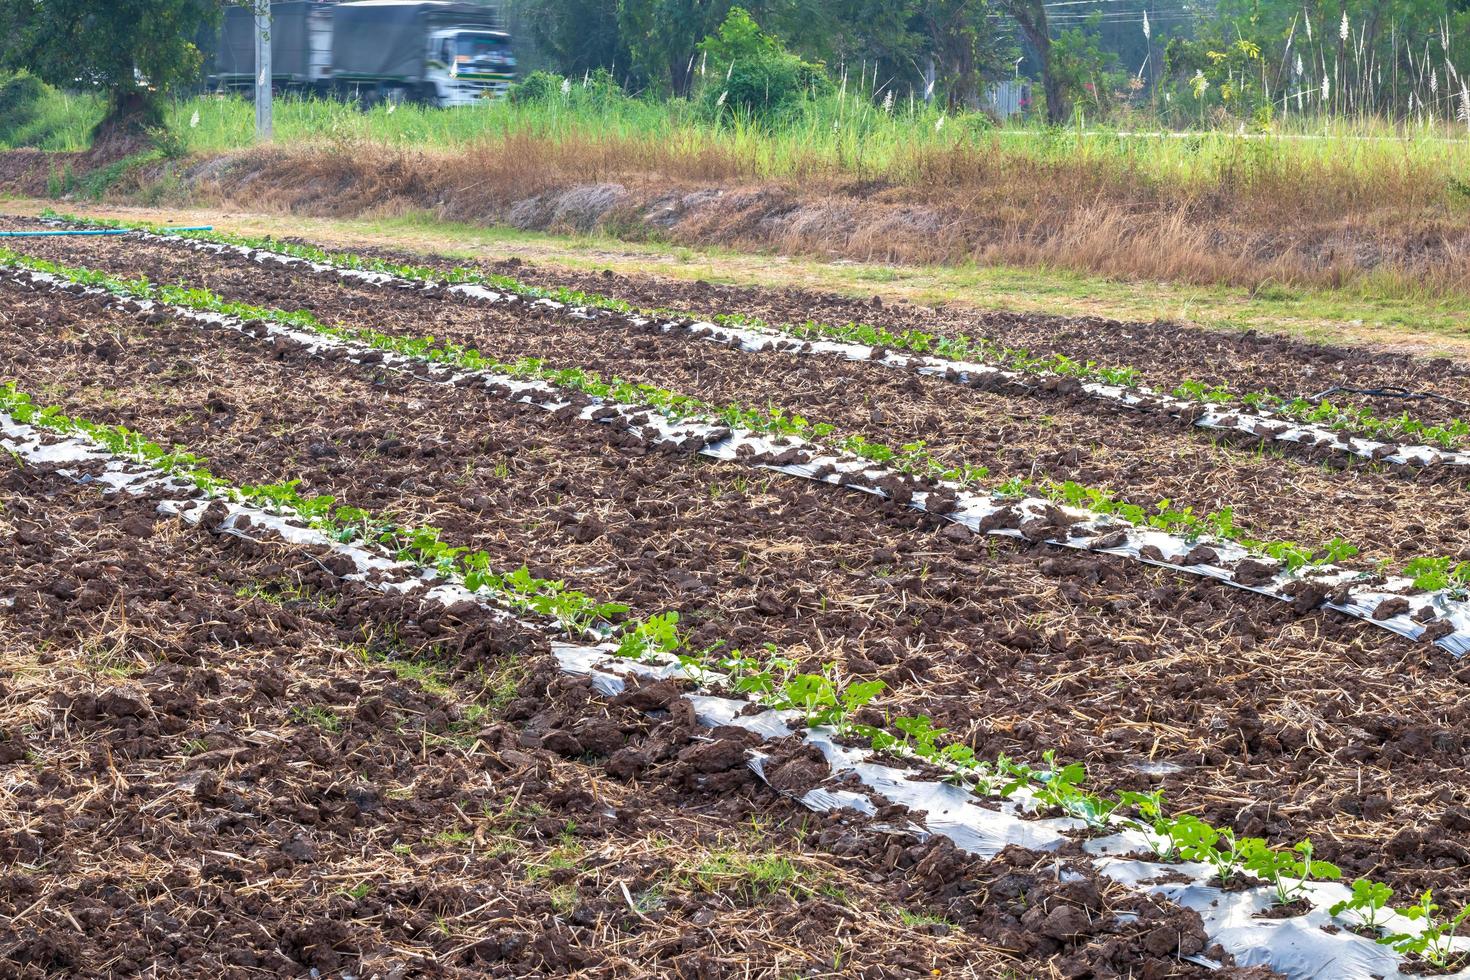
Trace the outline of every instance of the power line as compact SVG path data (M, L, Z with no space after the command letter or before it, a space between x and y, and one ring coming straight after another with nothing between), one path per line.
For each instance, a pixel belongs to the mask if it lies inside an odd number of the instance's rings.
M1048 23L1083 23L1094 22L1112 24L1143 23L1143 12L1126 12L1111 16L1102 14L1086 15L1062 15L1048 18ZM1186 13L1172 14L1154 14L1150 12L1148 16L1149 23L1159 23L1189 21L1195 21L1194 15Z
M1048 8L1075 6L1093 4L1129 2L1147 2L1147 0L1053 0L1053 2L1048 2L1042 5ZM1180 7L1179 10L1183 10L1186 8Z

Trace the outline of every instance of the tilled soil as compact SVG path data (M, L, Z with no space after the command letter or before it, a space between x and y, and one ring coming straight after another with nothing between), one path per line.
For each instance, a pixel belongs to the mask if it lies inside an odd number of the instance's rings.
M658 455L606 429L509 406L485 396L313 359L283 342L271 348L232 332L130 318L89 301L6 292L0 374L81 416L130 425L209 456L217 472L239 483L302 477L307 490L444 526L451 541L488 548L510 568L522 562L597 595L629 601L640 614L678 608L699 645L721 640L750 650L767 638L810 663L829 659L853 677L881 676L893 686L886 703L901 711L926 711L990 756L1002 752L1033 759L1048 747L1089 764L1101 786L1162 786L1181 806L1285 843L1311 834L1321 855L1355 874L1381 874L1405 891L1430 886L1448 900L1466 894L1467 853L1453 832L1470 814L1463 780L1470 712L1470 672L1437 649L1412 645L1332 613L1298 614L1286 606L1122 560L972 538L884 502L744 470ZM1162 760L1181 768L1161 775L1151 764Z
M745 766L743 743L717 731L713 743L669 699L651 716L656 691L608 703L556 672L536 635L506 627L474 607L425 607L337 579L330 556L206 533L157 516L152 500L110 499L60 477L2 462L0 476L0 654L6 667L0 700L0 975L9 976L626 976L999 976L1003 969L1049 972L1052 960L1116 971L1145 964L1157 976L1204 975L1169 959L1168 943L1199 934L1198 917L1094 883L1058 884L1054 857L1014 853L991 865L965 858L946 843L880 831L848 813L817 817L764 787ZM1020 935L1027 900L1091 921L1088 930ZM619 753L659 761L632 771L608 761ZM1113 918L1118 909L1142 913L1135 924ZM574 759L562 743L581 739Z
M1310 397L1335 386L1369 389L1397 386L1415 393L1434 393L1458 400L1459 404L1435 399L1406 400L1341 393L1330 396L1335 404L1366 404L1383 414L1409 413L1424 419L1470 418L1470 366L1448 359L1310 343L1251 330L1235 332L1205 329L1170 321L1126 322L1103 318L924 306L903 302L884 304L881 297L861 301L835 294L792 289L769 290L658 278L538 267L515 260L478 263L485 271L514 277L531 285L560 286L616 297L645 308L664 307L706 314L745 314L773 323L863 323L896 331L910 329L943 336L985 337L995 343L1045 356L1056 354L1113 367L1131 366L1140 372L1140 384L1171 391L1187 378L1241 392L1270 391L1286 397ZM397 260L450 268L466 263L444 259L428 261L418 256L399 256Z
M1470 558L1470 518L1464 509L1465 476L1443 469L1388 468L1296 447L1273 446L1263 452L1162 416L1131 411L1075 393L1053 392L1036 397L974 391L957 384L880 366L818 356L735 351L679 333L664 335L613 319L592 324L536 306L472 306L464 300L341 283L258 265L241 256L205 256L174 246L118 239L26 243L25 249L130 275L202 284L233 299L270 307L311 310L328 322L452 340L505 360L528 356L666 387L717 403L775 407L895 446L921 442L940 459L985 465L992 485L1013 477L1071 480L1108 489L1146 507L1164 499L1203 514L1229 505L1239 526L1260 539L1298 541L1315 547L1340 537L1362 548L1361 564L1428 554Z
M631 275L537 266L517 258L477 262L382 249L358 248L356 254L381 256L389 260L448 269L468 265L538 286L570 288L621 299L643 308L667 308L703 314L745 314L773 323L864 323L893 330L914 329L945 336L984 337L1005 346L1138 369L1144 383L1169 391L1187 378L1223 385L1239 392L1269 390L1285 396L1310 396L1337 385L1370 389L1391 386L1443 395L1461 402L1375 398L1344 393L1331 396L1335 402L1372 405L1378 411L1396 415L1402 411L1439 421L1470 414L1470 366L1453 360L1312 343L1250 330L1231 332L1198 328L1171 321L1125 322L1103 318L985 310L983 295L970 307L930 307L903 301L885 303L880 295L864 301L839 294L790 288L777 290L689 281L651 275Z
M1433 422L1470 416L1470 365L1449 359L1312 343L1252 330L1233 332L1199 328L1171 321L1125 322L1096 317L1076 317L988 310L967 307L931 307L900 301L885 304L880 295L864 301L838 294L796 289L765 289L659 277L536 266L515 257L482 262L366 247L351 250L357 254L446 269L468 265L538 286L565 287L624 300L642 308L680 310L702 315L739 314L759 317L771 323L863 323L894 330L914 329L945 336L985 337L997 343L1041 355L1060 354L1109 366L1130 366L1139 371L1142 383L1169 391L1188 378L1242 392L1269 390L1285 397L1309 397L1339 385L1362 389L1401 388L1413 393L1440 395L1453 400L1384 398L1338 392L1330 397L1338 404L1371 406L1383 415L1405 412ZM41 227L35 219L3 216L0 228ZM90 253L94 239L72 254L80 262ZM43 242L44 247L66 247L73 243ZM39 243L26 240L26 250Z

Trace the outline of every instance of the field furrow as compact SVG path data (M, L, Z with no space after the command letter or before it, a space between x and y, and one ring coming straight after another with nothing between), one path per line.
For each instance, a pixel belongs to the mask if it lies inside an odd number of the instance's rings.
M982 865L898 834L881 834L851 814L823 820L766 789L741 765L728 771L672 760L633 784L609 778L596 764L566 759L529 736L563 724L633 748L656 743L672 754L701 743L698 726L588 699L585 684L558 682L542 642L464 607L430 622L413 598L386 596L336 577L311 550L272 546L161 520L148 496L103 498L91 487L7 462L0 471L0 570L7 599L0 650L11 673L1 698L6 770L23 778L5 783L0 851L27 870L6 878L4 939L9 961L77 973L142 971L164 950L186 971L333 972L360 961L455 976L517 976L585 970L601 976L644 976L650 963L672 972L709 969L708 954L684 941L692 932L766 971L811 970L839 960L871 975L995 976L1003 960L987 947L977 919L1005 920L1003 910L958 898L946 881L989 874ZM869 873L873 855L896 845L905 856L885 873Z
M143 240L213 255L233 253L265 266L388 289L437 290L446 277L452 284L443 294L480 304L519 303L533 299L560 308L566 317L580 321L628 317L633 328L656 326L660 331L753 351L769 349L878 364L903 371L940 377L983 390L1010 390L1034 395L1063 391L1166 416L1239 439L1242 434L1278 450L1311 447L1308 455L1328 459L1339 453L1385 463L1457 468L1470 467L1470 455L1459 451L1470 434L1470 425L1457 419L1442 425L1428 424L1421 416L1379 416L1367 408L1333 403L1328 393L1312 398L1280 398L1265 392L1233 392L1188 379L1174 393L1138 386L1136 368L1114 369L1061 355L1038 357L1025 350L1002 347L982 338L949 338L918 331L894 332L864 324L835 325L816 323L773 325L742 315L716 315L714 324L703 314L654 311L631 315L626 301L606 296L532 286L510 277L492 276L459 267L446 273L427 266L394 265L383 260L324 252L311 246L270 242L258 247L207 231L174 235L139 230L132 232Z
M1405 410L1439 421L1470 415L1470 369L1446 358L1423 358L1388 350L1370 350L1314 344L1244 328L1207 330L1171 322L1124 322L1096 317L1064 317L1045 314L987 310L984 294L973 297L976 309L959 306L934 308L905 302L885 303L879 295L867 300L797 289L771 290L649 276L632 276L536 266L517 259L478 262L428 257L422 254L362 248L360 254L448 270L466 265L542 288L563 288L615 297L640 307L688 310L708 315L756 316L770 323L866 324L895 332L914 330L946 337L984 337L1001 346L1028 350L1040 356L1094 357L1107 366L1136 368L1145 384L1167 391L1189 378L1243 392L1269 389L1285 395L1309 396L1337 385L1438 393L1453 401L1430 399L1406 401L1342 393L1343 402L1368 404L1394 415Z
M679 754L699 771L711 774L737 768L751 750L749 736L755 736L764 751L749 760L762 779L794 796L817 779L818 785L800 797L804 804L820 812L861 809L893 821L902 807L964 851L985 858L1017 857L1016 847L1049 852L1067 850L1069 836L1087 827L1106 833L1109 821L1096 798L1077 798L1063 805L1064 817L1035 819L1028 815L1057 805L1047 801L1059 773L1003 765L1000 771L945 755L951 776L980 780L973 788L950 785L897 769L859 765L841 742L857 732L850 721L818 720L808 700L802 710L747 712L755 704L770 705L770 693L734 698L691 695L678 701L718 734L718 742ZM1265 885L1231 895L1210 886L1211 872L1195 864L1196 888L1156 882L1160 876L1177 878L1182 866L1128 858L1141 847L1157 851L1159 838L1122 819L1111 829L1124 831L1088 842L1083 853L1071 851L1065 861L1069 876L1058 892L1063 901L1080 902L1084 911L1106 913L1083 929L1067 928L1062 935L1099 935L1121 931L1150 950L1166 938L1178 956L1196 960L1199 951L1216 960L1237 956L1243 962L1294 970L1303 957L1350 960L1383 975L1400 976L1395 958L1365 937L1313 930L1312 923L1330 923L1323 907L1350 895L1342 884L1313 885L1308 892L1316 908L1307 922L1261 920L1247 936L1233 923L1239 911L1271 907L1279 890ZM285 530L277 518L250 506L224 505L224 499L259 495L243 488L227 488L189 463L132 440L119 445L153 462L129 463L117 455L96 452L99 441L111 447L117 433L89 422L79 431L75 420L25 409L34 427L0 416L4 444L23 461L65 462L97 468L97 481L142 496L161 483L155 474L174 474L162 487L207 490L214 502L162 502L160 511L178 511L188 522L251 539ZM629 659L619 645L615 654L552 643L560 668L591 678L593 688L636 710L664 704L675 718L684 713L669 698L668 676L700 678L703 673L660 656ZM584 716L571 731L553 730L541 738L533 728L522 733L519 744L530 745L528 737L568 756L611 751L607 737L592 743L591 726ZM355 545L293 532L292 540L325 546L329 558L346 558L350 567L384 573L392 568L417 578L402 562L376 562ZM901 753L905 769L926 756L919 742L908 748L907 736L917 732L916 723L936 736L927 718L909 717L891 722L905 734L904 749L874 749ZM443 612L423 611L425 620L464 611L466 592L444 591L442 585L431 592ZM1030 788L1014 796L1018 783L1000 793L1011 798L998 809L985 808L975 797L996 796L996 777L1007 779L1020 772ZM881 685L844 684L839 692L842 703L874 697ZM626 775L639 750L624 744L607 761ZM857 777L865 789L856 796L840 782L827 788L838 773ZM790 679L782 692L812 680L831 687L827 675ZM1116 895L1112 881L1145 892ZM1108 959L1115 960L1121 944L1110 938ZM1044 889L1032 887L1027 897L1030 905ZM1043 936L1056 931L1048 927L1055 908L1041 927ZM1410 919L1396 919L1396 928L1414 928ZM807 728L799 740L790 737L791 728ZM770 739L782 744L774 753L764 748ZM1241 848L1264 840L1241 837ZM63 437L48 447L47 432ZM736 679L730 673L720 683L727 686ZM1122 861L1100 855L1123 854ZM1177 899L1186 909L1166 904ZM820 777L831 765L832 777ZM1110 907L1100 908L1106 893ZM704 764L719 757L719 766Z
M994 797L995 789L969 789L912 776L897 768L867 767L858 775L849 750L838 746L844 727L822 722L801 711L767 711L747 716L755 696L699 696L710 689L681 698L663 677L687 677L690 673L661 657L627 659L620 648L616 654L553 642L553 651L560 669L591 680L592 689L633 710L688 719L715 730L716 742L679 753L707 785L729 782L729 777L755 769L762 779L820 813L855 809L896 821L904 807L934 833L953 839L953 846L931 841L931 856L949 846L982 858L998 858L1002 868L1015 864L1023 847L1051 853L1067 847L1067 836L1081 828L1077 817L1029 818L1041 800L1042 784L993 810L978 803L972 792ZM0 414L0 443L27 464L67 464L58 474L85 484L92 475L97 486L111 486L137 498L156 492L206 490L207 500L159 502L159 513L178 513L184 521L257 547L282 535L304 547L317 548L320 567L337 562L336 575L358 568L441 584L422 594L422 620L463 620L471 605L485 605L485 598L460 589L436 572L423 580L413 563L371 557L375 544L351 544L289 527L296 519L288 508L265 511L227 501L257 495L245 488L228 488L197 469L197 463L157 455L160 450L130 438L118 446L124 455L112 454L119 430L26 410L34 426ZM1084 929L1068 929L1057 937L1125 933L1148 948L1167 936L1177 955L1195 959L1200 951L1217 960L1239 954L1244 962L1288 963L1290 956L1262 955L1256 944L1221 932L1228 920L1219 913L1220 900L1197 893L1179 896L1186 909L1169 905L1176 893L1171 885L1141 890L1141 880L1154 879L1167 868L1155 862L1153 871L1140 871L1136 862L1087 855L1126 854L1151 840L1128 831L1089 843L1085 854L1073 851L1064 860L1069 875L1058 886L1064 901L1080 901L1087 912L1104 912ZM570 728L545 731L546 715L540 712L516 742L524 746L544 745L566 758L612 753L606 763L624 778L648 765L647 751L612 738L624 732L584 714ZM1320 954L1376 961L1391 974L1395 959L1358 936L1319 937ZM420 660L393 660L399 677L413 674L422 683L434 669ZM1280 945L1266 934L1281 936L1295 927L1288 923L1264 923L1257 929L1266 946ZM1258 887L1229 901L1272 903L1269 887ZM1314 893L1320 906L1348 893L1334 883L1328 892ZM401 596L401 583L380 582L375 587ZM856 796L844 782L856 775L865 788ZM1120 942L1107 939L1108 958L1116 960ZM866 685L844 685L843 701L852 695ZM504 626L503 615L493 610L489 626ZM637 913L632 896L625 891L625 902ZM1042 891L1033 884L1027 904ZM800 738L790 738L794 729L807 728ZM479 749L482 731L468 751ZM1023 941L1014 953L1034 945ZM567 717L551 716L566 727ZM86 477L72 467L92 470ZM1225 946L1212 946L1218 934ZM755 735L760 755L750 745ZM129 460L135 454L152 461ZM1112 883L1126 884L1122 893Z
M470 308L457 300L321 281L235 261L120 240L88 245L47 242L26 251L91 262L112 272L208 286L232 300L312 311L329 324L373 328L403 336L444 338L508 361L523 356L677 390L717 404L768 405L888 446L921 445L942 463L986 468L985 485L1045 477L1109 490L1148 509L1161 502L1202 515L1229 508L1235 525L1260 539L1295 541L1316 550L1338 538L1362 550L1364 562L1443 555L1457 560L1470 548L1470 520L1459 505L1465 492L1462 479L1362 465L1345 472L1269 453L1244 454L1225 443L1188 435L1179 423L1105 406L1083 396L1037 399L969 390L937 378L918 378L878 366L767 352L734 351L609 320L590 324L540 307Z
M311 488L360 505L384 503L445 528L454 539L540 562L591 588L636 576L620 595L644 610L691 607L698 637L754 645L767 635L858 675L885 672L895 683L893 698L921 707L987 749L1023 744L1029 756L1051 746L1096 765L1104 779L1148 785L1138 767L1157 758L1186 760L1187 770L1164 778L1172 797L1218 800L1218 812L1253 812L1285 771L1322 777L1289 808L1266 804L1258 819L1271 834L1310 833L1320 819L1345 822L1332 854L1350 866L1371 867L1382 858L1377 842L1411 830L1429 810L1462 749L1451 734L1466 705L1446 659L1346 627L1330 614L1307 619L1202 585L1183 589L1167 575L1092 557L1034 556L1006 543L934 541L931 523L889 507L773 482L753 492L733 471L614 451L607 436L542 416L529 423L512 409L343 364L327 365L278 344L273 360L243 337L162 322L142 323L99 308L78 323L66 300L25 295L13 304L68 327L59 339L8 343L5 373L71 411L127 424L204 454L239 483L304 476ZM1401 728L1373 736L1374 706L1403 703L1411 683L1414 709L1442 748L1417 760L1417 780L1399 766ZM1375 743L1391 814L1342 811ZM1166 704L1121 718L1118 693L1169 690ZM479 485L496 458L507 464L504 489ZM607 503L594 526L573 508L598 495ZM1430 869L1395 872L1431 876L1438 887L1454 889ZM1221 716L1234 685L1238 718ZM627 535L598 543L630 516ZM639 544L640 562L620 553L619 545ZM1353 845L1345 828L1374 831ZM389 463L406 444L411 465ZM354 446L347 430L369 433Z
M1363 405L1390 417L1405 411L1436 423L1470 415L1470 369L1446 358L1425 358L1399 352L1324 345L1258 332L1243 325L1234 329L1204 329L1171 322L1122 322L1095 317L1066 317L985 309L982 295L974 307L928 307L903 301L885 304L879 295L867 300L791 288L776 290L722 285L701 281L537 267L515 258L475 262L369 247L338 251L373 261L439 270L447 276L467 269L495 277L509 277L531 289L566 290L615 299L639 308L683 310L699 316L752 317L771 324L841 328L854 324L896 334L911 331L947 339L980 338L998 347L1027 351L1041 358L1066 357L1074 360L1105 353L1100 366L1134 369L1143 383L1167 392L1188 379L1241 392L1270 391L1288 397L1308 397L1340 387L1329 397L1348 406ZM1351 389L1401 391L1412 398L1385 397ZM12 218L15 226L39 227L34 222Z

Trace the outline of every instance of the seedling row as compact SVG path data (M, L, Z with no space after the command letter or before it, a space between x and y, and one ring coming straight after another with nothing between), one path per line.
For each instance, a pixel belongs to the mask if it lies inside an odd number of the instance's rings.
M200 430L187 420L179 422L179 408L172 400L180 395L202 401L212 388L206 381L170 379L173 391L150 393L146 386L153 384L154 376L145 370L138 377L139 386L128 386L125 403L138 405L140 412L120 409L110 395L97 405L113 417L133 420L134 425L167 434L170 441L191 445L202 444L210 457L219 458L221 453L236 461L235 466L249 464L248 476L235 482L262 485L271 484L271 480L261 478L277 472L268 466L261 470L254 457L259 449L235 446L232 439L221 440L221 434L211 424ZM264 391L249 396L247 413L251 413L281 404L281 412L306 413L315 403L329 403L333 397L331 384L324 388L315 386L298 395L295 390L311 377L310 361L279 368L279 379ZM851 534L856 527L871 520L871 516L845 516L844 512L850 509L847 502L819 492L810 502L816 509L792 525L804 525L816 522L830 526L838 533ZM258 373L261 351L254 341L242 338L239 356L230 356L227 362L209 368L212 377L245 376ZM373 460L371 451L363 457L361 468L363 480L356 482L350 480L341 484L343 489L338 495L342 500L380 494L375 480L382 465ZM189 341L190 357L207 364L211 361L203 352L226 341L222 336L187 337L191 330L183 332ZM298 443L296 452L302 460L315 459L324 447L317 441L321 436L311 435L314 423L303 434L306 441ZM485 521L483 514L484 505L475 505L475 511L464 511L463 516L455 518L459 536L471 533L474 525ZM434 396L435 400L442 402L445 413L463 413L466 407L465 394L446 390L442 396ZM446 477L459 474L459 466L448 460L442 467L443 475L430 482L442 485L445 493L452 494L452 484ZM457 512L464 508L455 506L452 498L441 499L423 509L429 513ZM724 508L721 501L726 499L710 490L704 490L710 501L709 513L698 520L708 522L713 514ZM726 476L739 494L741 486L748 487L747 477L740 475L742 468L736 467ZM572 431L563 430L557 438L566 441L574 430L578 439L597 438L596 433L586 432L583 426L574 426ZM336 485L341 479L316 469L313 463L305 461L304 465L313 467L313 479L320 485L323 480ZM433 395L433 391L413 383L404 389L413 400ZM418 412L429 432L446 423L436 415L424 416L422 407ZM1099 628L1106 632L1127 632L1127 623L1134 617L1124 615L1117 623ZM985 568L987 574L993 574L994 555L988 555L979 567ZM98 324L98 336L110 336L117 328ZM466 422L466 439L483 422ZM162 336L178 335L178 328L161 326ZM227 417L238 412L238 408L210 409L211 415L224 410ZM90 378L93 368L77 365L86 374L76 376ZM65 376L51 375L46 384L55 384ZM472 456L471 441L458 443ZM88 398L86 386L76 390L76 395ZM159 402L154 410L146 406L150 399ZM543 431L543 426L539 423L532 431L533 435ZM514 483L507 480L506 493L512 492ZM183 349L175 344L163 344L164 348ZM444 454L451 460L459 453L451 451ZM380 443L381 451L390 451L387 443ZM352 395L345 394L334 396L339 400L344 397L351 399ZM956 544L945 544L946 549L955 550ZM502 496L499 501L509 503L509 499ZM1027 564L1034 564L1034 559L1026 559ZM963 649L966 644L958 644L956 649ZM740 518L735 524L750 518ZM725 524L727 534L731 525ZM231 399L241 396L232 394ZM260 461L270 463L268 458Z
M1195 817L1166 815L1162 792L1102 798L1085 790L1086 772L1080 764L1061 765L1049 751L1039 769L1002 757L992 762L979 760L966 745L939 741L946 733L925 716L891 716L886 729L857 723L854 716L884 690L881 680L840 685L828 669L819 674L798 674L793 662L773 656L767 664L737 653L724 657L685 653L672 612L622 630L621 639L604 647L611 658L636 662L663 661L703 687L747 695L755 704L819 731L820 737L865 741L875 753L920 760L941 770L944 780L973 793L1020 799L1026 810L1061 815L1053 824L1053 847L1066 841L1056 829L1100 832L1120 827L1139 836L1158 860L1209 865L1223 889L1248 874L1267 884L1281 907L1304 901L1314 882L1339 880L1341 870L1315 858L1310 839L1289 848L1273 848L1262 838L1238 837L1232 828L1218 829ZM80 434L115 455L100 477L103 484L141 494L160 486L160 477L178 477L175 488L205 492L209 498L250 502L244 510L214 512L208 502L161 504L192 522L219 521L218 530L270 528L276 517L276 531L301 544L302 535L287 530L295 522L325 533L312 543L337 545L361 573L391 571L391 565L363 559L361 550L339 546L364 540L363 524L374 525L364 512L332 513L329 500L299 498L292 483L271 488L226 486L190 454L165 449L126 429L71 418L51 408L42 409L11 389L0 420L11 450L26 459L82 463L96 455L85 443L50 447L26 431L33 426L63 434ZM1387 907L1393 889L1383 883L1360 878L1329 912L1380 934L1375 941L1440 968L1457 959L1452 933L1470 911L1442 919L1429 891L1401 913ZM429 586L438 578L465 588L458 594L439 585L432 600L448 607L480 591L525 611L527 595L567 596L561 583L533 579L525 568L511 576L496 576L476 561L469 572L456 571L455 556L419 543L425 536L395 528L365 539L367 546L415 569L400 577ZM627 609L581 596L582 616L558 619L558 628L587 631L599 620ZM1265 943L1265 955L1252 960L1292 970L1303 962L1301 949L1274 950L1270 926L1263 925L1256 941ZM1008 844L1036 842L1040 822L1012 826L1009 837L990 826L993 842L979 850L990 858ZM701 708L712 724L738 723L760 733L768 723L736 708L715 708L706 701ZM876 782L890 802L922 801L933 786L909 797L895 790L911 781L896 770ZM159 477L140 479L119 457L133 457ZM584 653L572 647L563 662L582 666ZM1125 835L1112 845L1124 852L1138 849ZM997 818L989 811L977 811L972 818L993 824ZM1253 947L1241 946L1227 951L1249 957ZM851 768L851 761L835 749L829 754ZM254 502L266 502L272 510L263 515Z
M1470 436L1470 424L1455 416L1437 424L1405 412L1383 417L1370 407L1333 404L1330 398L1286 397L1268 391L1234 392L1224 386L1186 378L1165 393L1140 384L1136 367L1110 367L1058 353L1043 355L999 345L983 337L950 337L912 329L897 332L859 322L836 325L815 322L772 324L751 316L634 309L625 301L594 293L529 286L509 276L488 274L463 267L443 269L328 252L313 246L203 231L164 233L143 224L133 227L145 240L170 242L216 254L229 251L284 268L336 274L357 273L359 282L390 288L449 286L448 294L490 304L512 298L548 304L574 317L593 318L607 314L633 315L663 331L681 331L722 344L736 342L748 349L834 355L942 377L975 387L1017 386L1033 392L1054 389L1058 381L1073 380L1089 395L1140 410L1161 412L1206 428L1230 430L1265 439L1299 443L1376 460L1421 465L1470 466L1470 453L1458 452Z
M710 686L719 672L750 696L899 760L924 761L957 792L1000 791L1029 771L1018 801L1044 796L1046 811L1080 828L1128 819L1145 840L1191 842L1192 818L1218 835L1212 850L1228 856L1227 832L1282 868L1275 878L1296 899L1289 863L1328 862L1372 896L1394 888L1389 904L1409 912L1426 889L1453 914L1465 904L1461 881L1433 850L1448 835L1420 830L1452 815L1458 701L1452 657L1346 623L1331 613L1298 614L1204 585L1180 589L1173 574L1118 560L949 535L924 514L755 472L742 460L700 466L665 437L696 430L647 432L652 416L627 427L589 426L570 412L521 418L512 403L407 377L448 377L461 367L420 346L421 369L394 361L403 338L381 346L382 359L335 354L302 322L296 340L256 313L258 340L230 330L200 330L179 313L136 306L132 317L94 297L14 296L10 338L26 338L27 320L66 325L59 333L8 345L4 373L59 405L47 418L88 418L150 434L158 456L259 493L258 501L333 521L334 533L393 550L393 556L464 576L461 556L486 554L482 587L525 615L548 614L589 641L626 649L611 669L667 670ZM1421 734L1341 711L1348 702L1398 705ZM1144 778L1130 765L1151 757L1161 737L1169 759L1194 759L1184 770ZM586 371L557 380L590 396L611 398L617 386ZM1309 788L1301 803L1259 811L1237 803L1274 799L1281 785ZM1369 799L1389 785L1392 805L1346 816L1333 800ZM1289 719L1303 707L1322 723L1309 743L1297 744ZM475 443L486 438L506 446L504 475ZM1347 891L1286 923L1303 922L1357 896ZM622 389L643 410L665 387ZM1093 792L1068 760L1079 759L1107 794ZM1236 714L1243 690L1265 718ZM765 431L770 440L811 434L807 429ZM509 381L544 386L551 379L530 372ZM1085 484L1058 482L1058 495L1087 493ZM915 472L910 487L932 487L935 473ZM1338 922L1351 926L1356 909L1344 904ZM679 402L698 416L713 402ZM621 465L589 481L610 456ZM1141 601L1106 610L1121 594ZM1157 792L1158 822L1144 809ZM1245 677L1220 667L1250 663ZM364 443L347 430L377 431Z
M686 344L564 318L540 306L475 311L426 292L377 291L288 276L278 281L252 263L190 271L164 247L131 245L147 257L139 265L158 281L208 282L226 291L208 296L189 288L158 287L214 309L230 307L242 315L308 311L319 324L373 334L387 333L423 345L426 338L447 336L447 346L471 348L502 364L538 359L543 365L688 395L718 410L760 406L825 429L839 419L844 430L834 434L854 449L880 455L891 465L916 466L991 491L1023 485L1062 501L1068 484L1079 485L1163 526L1269 544L1297 564L1355 547L1370 568L1393 556L1401 566L1423 557L1452 568L1464 559L1466 530L1457 505L1464 487L1446 480L1414 482L1414 504L1384 521L1383 515L1411 478L1395 471L1361 470L1349 482L1330 469L1225 453L1179 440L1172 428L1136 430L1087 406L1039 416L1028 402L1020 415L936 379L917 387L877 366L803 363L785 356L690 350ZM107 257L111 268L128 269L127 250ZM113 274L113 288L132 280ZM1297 505L1310 497L1312 509Z
M1141 526L1118 516L1123 509L1107 494L1070 483L1047 487L1073 508L1067 511L1026 495L1028 483L1014 480L984 497L963 490L963 473L944 468L919 448L910 448L897 467L884 466L898 455L859 436L836 440L836 452L810 440L832 436L832 426L740 406L717 408L689 396L648 385L607 381L576 368L552 369L531 358L510 365L491 361L472 349L367 330L328 327L305 312L288 313L230 303L211 293L113 279L106 275L17 258L17 263L35 268L31 281L76 282L112 295L138 296L151 306L154 296L181 303L173 308L179 315L212 318L243 332L247 316L271 330L299 331L292 341L334 346L351 358L399 356L401 371L446 365L463 371L435 379L456 386L471 384L554 411L571 406L588 420L643 427L657 442L721 459L746 459L785 473L900 498L907 504L957 522L975 532L1028 535L1071 547L1125 553L1227 581L1311 608L1324 604L1412 637L1421 637L1459 654L1470 648L1470 616L1463 607L1470 584L1470 562L1455 564L1444 558L1414 558L1401 578L1339 568L1330 559L1356 555L1356 549L1337 539L1319 554L1288 542L1232 541L1228 511L1205 520L1164 506L1157 518ZM1208 525L1227 533L1208 538L1201 533ZM1089 500L1101 511L1076 509ZM912 486L892 481L917 478ZM1182 524L1183 535L1167 533Z
M859 819L824 821L754 784L755 779L675 760L635 782L610 780L601 762L567 759L537 744L546 724L593 727L633 748L657 737L689 752L706 745L698 728L651 724L641 712L550 695L534 671L554 664L537 635L465 603L424 629L435 603L341 579L331 550L275 543L267 533L209 535L158 517L156 495L100 494L100 483L74 484L34 458L22 470L6 459L0 474L0 621L8 671L0 761L5 775L5 902L0 962L23 973L43 951L51 972L144 972L172 962L183 972L306 974L396 968L453 975L619 974L696 966L679 940L694 929L764 972L822 969L838 959L857 969L922 973L1001 968L1003 960L955 924L945 937L926 926L964 913L911 883L910 868L935 850L906 834L887 838L912 854L888 871L850 844L875 834ZM801 920L773 921L770 909L802 901ZM71 464L96 477L116 471L96 459Z

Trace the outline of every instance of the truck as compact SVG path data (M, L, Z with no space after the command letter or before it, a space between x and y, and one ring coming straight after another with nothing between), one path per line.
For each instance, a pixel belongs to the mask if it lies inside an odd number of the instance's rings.
M446 107L470 105L505 93L515 78L515 60L508 33L502 29L495 7L445 0L357 0L350 2L286 0L271 3L271 72L274 91L360 101L364 104L409 102ZM256 83L254 14L246 7L230 7L226 10L208 84L217 91L252 92Z

